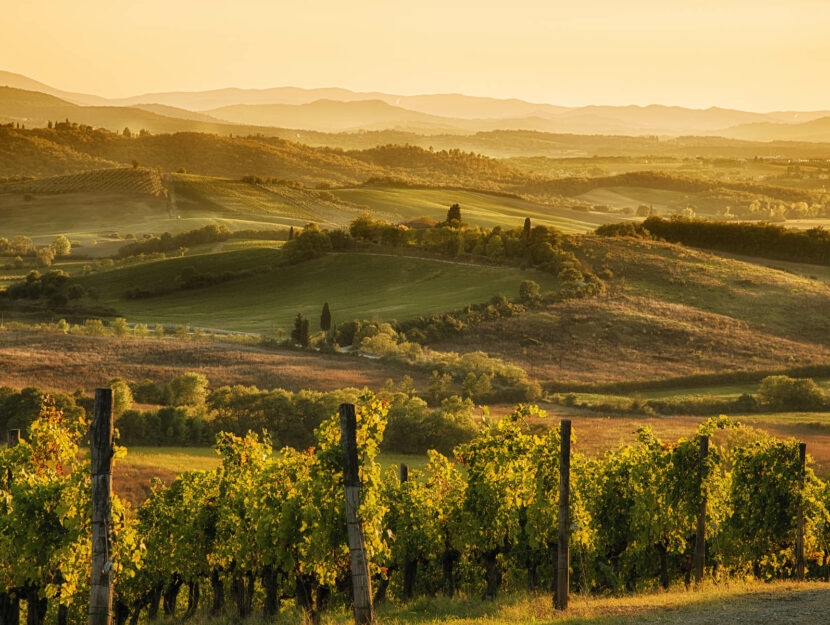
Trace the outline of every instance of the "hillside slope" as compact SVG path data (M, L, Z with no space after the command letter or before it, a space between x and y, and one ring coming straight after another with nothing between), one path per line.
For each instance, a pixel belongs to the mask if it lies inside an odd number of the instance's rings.
M0 195L10 193L51 194L76 193L129 193L162 196L164 189L160 174L156 170L144 168L111 168L77 173L67 175L0 183Z
M830 141L830 116L795 124L768 122L762 122L738 125L723 132L724 136L753 141L797 141L826 142Z
M532 182L536 177L517 171L494 159L460 151L432 151L409 146L385 146L364 150L345 151L334 149L313 147L273 137L251 136L243 137L187 132L129 137L104 131L80 128L66 128L62 125L59 129L20 130L0 127L0 176L66 173L80 169L82 164L93 162L130 164L135 159L143 166L172 171L184 168L191 173L213 176L239 178L248 174L303 181L308 183L353 184L375 177L398 178L431 185L453 185L497 189L505 185ZM70 166L67 162L74 153L79 164Z
M600 298L555 304L524 316L485 323L474 330L435 344L435 349L480 350L505 357L543 381L593 382L667 378L697 373L764 368L785 368L798 365L830 362L830 325L823 311L830 310L830 285L825 282L665 243L585 236L571 239L576 253L584 265L605 276L609 294Z
M532 279L552 289L553 277L539 272L507 267L492 267L425 259L356 253L336 254L213 286L142 299L125 299L125 291L135 287L170 286L178 275L189 266L202 273L252 268L264 266L279 258L279 251L259 249L215 253L133 265L81 278L81 283L97 290L103 304L113 307L129 320L149 323L158 322L267 333L279 328L290 329L297 312L311 318L314 331L323 305L328 302L336 323L358 318L403 320L423 314L442 312L486 301L498 293L516 297L521 280Z

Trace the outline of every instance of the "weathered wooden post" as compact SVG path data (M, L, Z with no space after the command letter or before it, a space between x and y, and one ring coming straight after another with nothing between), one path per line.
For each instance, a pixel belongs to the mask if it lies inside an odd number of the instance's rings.
M557 584L555 599L555 609L564 610L568 608L569 581L569 553L570 519L569 501L570 485L570 460L571 420L561 420L560 484L558 522L558 531Z
M403 560L401 564L402 568L403 586L403 598L407 600L412 599L414 592L414 584L417 571L417 561L413 561L408 555L404 555ZM402 485L408 481L408 465L400 462L399 469L400 481Z
M92 493L92 559L89 613L89 625L112 625L112 564L110 560L111 542L109 531L109 523L111 512L111 472L113 447L112 389L96 389L95 393L94 414L90 430L91 485Z
M345 502L348 542L350 553L354 606L355 625L369 625L374 622L371 589L371 582L366 554L362 525L357 515L360 499L360 485L358 455L356 435L356 419L355 406L351 404L340 404L339 409L341 432L341 444L344 455L344 472Z
M705 492L705 485L701 483L700 499L697 522L694 557L694 570L695 584L700 585L703 581L705 568L706 546L706 527L707 503L707 496ZM699 465L702 476L709 451L709 436L701 436L699 443Z
M805 576L804 547L804 513L802 499L805 482L806 464L806 443L799 443L799 473L798 477L799 491L799 499L797 511L797 522L796 551L795 555L796 561L796 573L798 581L803 581Z

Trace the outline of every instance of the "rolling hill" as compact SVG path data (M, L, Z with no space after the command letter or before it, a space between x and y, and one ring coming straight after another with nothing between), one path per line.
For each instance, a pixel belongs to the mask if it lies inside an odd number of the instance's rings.
M489 300L495 294L515 295L522 280L532 278L547 288L552 288L553 278L546 274L509 267L492 267L427 259L357 253L333 254L297 265L276 268L265 273L208 287L144 299L129 300L124 297L126 289L170 284L187 266L204 273L264 266L280 258L277 250L251 249L177 258L129 266L81 278L82 283L98 290L101 303L111 306L130 321L152 323L156 322L256 332L271 332L278 328L289 329L298 311L313 320L318 319L323 303L329 302L336 323L356 318L404 320L423 314L446 311Z
M143 104L138 107L131 107L104 105L78 105L48 94L0 86L0 123L22 124L28 127L45 127L51 121L70 121L78 124L120 132L126 127L135 132L145 130L153 133L198 132L225 134L277 134L277 130L269 127L241 126L212 119L206 116L169 108Z
M213 109L206 111L213 117L235 123L311 130L325 132L340 132L370 129L407 128L416 128L422 130L430 128L443 132L459 128L452 119L408 110L388 104L380 100L369 100L346 102L340 102L333 100L319 100L306 104L240 104Z
M16 89L44 93L69 102L80 105L104 105L108 103L107 99L99 96L87 94L77 93L60 90L38 81L16 73L0 70L0 86L10 87Z
M754 141L792 141L825 142L830 141L830 116L826 116L800 123L762 122L738 125L723 131L723 135L738 139Z
M588 232L605 223L615 223L626 218L616 215L576 210L563 206L542 204L504 195L497 195L473 190L431 189L367 185L356 187L334 189L330 192L340 199L361 207L365 207L374 215L393 222L404 222L425 216L440 221L446 217L447 206L457 203L462 207L463 220L471 226L493 227L497 225L515 228L521 227L525 218L529 217L534 223L556 227L566 233Z
M474 331L432 345L437 349L465 351L485 350L524 368L540 381L602 382L659 379L699 373L721 373L734 370L782 368L830 361L830 326L823 311L830 307L830 285L826 282L667 243L587 236L573 239L574 250L584 265L605 275L609 295L595 299L562 302L525 315L481 324Z
M240 178L252 174L261 176L302 181L310 185L325 183L338 185L361 183L370 178L397 178L420 184L466 186L495 190L506 184L531 181L536 177L518 171L491 158L457 151L432 151L410 146L384 146L363 150L346 151L326 148L316 148L274 137L256 136L227 136L190 132L126 137L120 134L84 128L67 128L62 124L59 129L20 129L0 127L0 176L60 174L90 168L86 163L99 162L106 166L129 164L135 159L143 166L172 171L184 168L189 172L212 176ZM77 155L78 165L66 162L74 151Z

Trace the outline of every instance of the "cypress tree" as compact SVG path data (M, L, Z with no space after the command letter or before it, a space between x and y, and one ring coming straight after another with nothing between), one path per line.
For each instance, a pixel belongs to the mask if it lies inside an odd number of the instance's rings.
M308 345L310 340L309 325L308 319L303 316L302 313L298 313L294 323L294 327L291 333L291 338L294 343L306 348Z
M293 226L291 226L288 233L288 240L292 240L294 237L294 230Z
M529 217L526 217L523 228L523 237L526 241L530 239L531 229L531 221Z
M326 301L323 306L321 314L320 323L320 328L323 332L328 333L331 328L332 319L329 305Z
M449 207L447 214L447 223L450 224L461 221L461 210L459 204L455 203Z

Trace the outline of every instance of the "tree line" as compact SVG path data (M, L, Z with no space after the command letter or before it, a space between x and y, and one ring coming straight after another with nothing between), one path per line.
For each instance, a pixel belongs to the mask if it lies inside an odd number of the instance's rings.
M773 259L826 265L830 265L830 232L821 227L816 227L806 230L789 229L780 225L767 223L706 221L697 219L649 217L638 225L627 223L602 225L595 232L605 236L631 236L639 238L656 238L685 245Z

